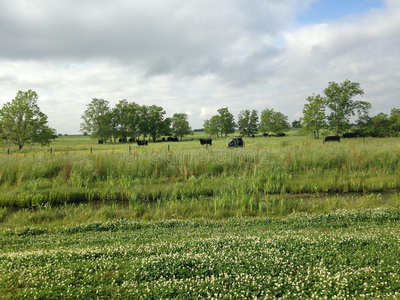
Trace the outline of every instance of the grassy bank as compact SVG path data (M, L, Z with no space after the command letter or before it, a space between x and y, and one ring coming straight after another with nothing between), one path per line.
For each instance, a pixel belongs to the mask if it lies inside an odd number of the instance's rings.
M176 151L161 151L158 144L144 148L93 154L75 154L67 153L45 154L36 152L20 155L8 155L0 157L0 207L30 207L70 203L99 201L135 203L142 202L173 201L183 199L200 199L206 197L227 198L241 202L249 200L249 195L258 203L267 196L273 194L298 194L400 191L400 139L396 138L387 139L347 140L341 143L324 144L304 142L303 137L292 136L281 140L264 138L248 139L245 149L226 149L222 140L217 141L215 146L207 151L200 146L197 141L189 141L175 144Z
M96 298L180 298L215 297L250 298L254 297L311 298L395 298L400 296L400 251L400 213L399 208L338 212L316 216L308 215L298 215L276 220L266 218L234 219L227 221L160 221L147 223L127 221L102 222L83 225L71 225L57 229L12 230L0 235L0 293L3 298L75 298L79 299Z

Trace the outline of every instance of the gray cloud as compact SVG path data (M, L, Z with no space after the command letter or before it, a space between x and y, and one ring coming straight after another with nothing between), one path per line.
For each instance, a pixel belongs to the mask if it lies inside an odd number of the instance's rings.
M309 94L322 92L329 81L342 81L348 79L360 82L365 91L365 100L373 102L373 112L383 111L388 112L391 107L399 106L400 56L397 50L400 45L400 6L396 0L386 0L386 8L328 23L303 26L295 23L296 14L310 4L312 0L258 0L254 1L232 0L105 1L83 0L61 1L39 0L5 0L0 2L0 91L0 104L13 98L17 90L35 89L39 95L39 104L48 115L50 122L59 132L75 133L79 131L80 116L92 97L109 99L113 104L124 98L143 104L161 104L170 116L175 112L191 112L190 120L194 128L201 127L203 120L220 107L228 107L236 115L245 108L262 110L267 107L282 111L292 119L299 117L306 98Z

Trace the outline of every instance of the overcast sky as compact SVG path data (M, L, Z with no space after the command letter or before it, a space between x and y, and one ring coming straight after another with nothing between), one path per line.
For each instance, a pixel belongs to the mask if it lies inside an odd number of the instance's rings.
M258 109L273 108L286 114L290 121L299 118L306 98L313 93L321 93L330 81L342 82L347 79L360 83L365 92L363 99L373 104L372 114L379 112L389 113L392 107L400 107L400 0L203 0L115 0L0 0L0 105L13 99L18 90L35 90L39 96L39 107L48 115L50 125L60 133L79 133L80 118L91 98L105 98L115 105L121 98L149 105L154 104L162 106L170 117L174 112L187 112L192 128L201 128L204 120L215 114L218 108L228 107L235 116L243 109Z

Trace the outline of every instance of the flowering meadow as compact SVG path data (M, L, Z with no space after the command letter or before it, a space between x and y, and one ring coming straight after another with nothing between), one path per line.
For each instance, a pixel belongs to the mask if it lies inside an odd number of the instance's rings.
M270 298L297 299L301 298L330 299L370 298L377 299L400 298L400 208L369 209L338 211L319 215L297 214L282 218L237 218L221 221L202 220L137 222L124 219L112 221L63 226L51 229L43 227L26 227L1 231L0 237L0 298L51 299L157 299L176 298L181 299L204 298L243 299L256 298Z

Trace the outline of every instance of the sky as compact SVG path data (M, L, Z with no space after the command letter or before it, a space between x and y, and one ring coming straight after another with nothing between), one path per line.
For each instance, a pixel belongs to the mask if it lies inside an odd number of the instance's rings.
M93 97L109 100L113 107L121 98L147 105L161 105L169 116L177 112L187 112L192 128L201 128L205 119L210 118L220 107L228 107L235 117L244 109L262 110L268 108L283 112L292 121L301 117L303 107L308 96L323 92L330 81L342 82L347 79L360 83L365 93L361 100L372 102L371 115L381 112L390 113L391 108L400 106L400 0L152 0L140 1L118 0L0 0L0 106L14 98L18 90L35 90L39 96L38 104L49 120L49 125L62 134L79 134L82 113Z

